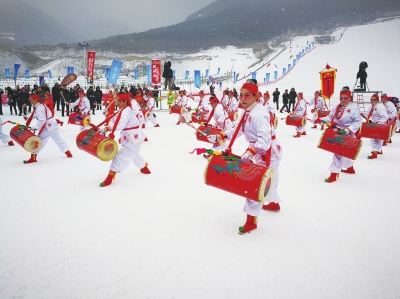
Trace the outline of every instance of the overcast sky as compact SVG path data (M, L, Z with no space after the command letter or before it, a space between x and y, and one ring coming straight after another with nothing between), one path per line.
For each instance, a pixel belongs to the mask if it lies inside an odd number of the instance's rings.
M215 1L215 0L140 0L32 0L16 0L27 3L51 15L64 24L80 34L80 38L90 39L107 37L113 35L144 31L150 29L172 25L183 21L191 14ZM15 0L0 0L4 3L9 2L15 2Z

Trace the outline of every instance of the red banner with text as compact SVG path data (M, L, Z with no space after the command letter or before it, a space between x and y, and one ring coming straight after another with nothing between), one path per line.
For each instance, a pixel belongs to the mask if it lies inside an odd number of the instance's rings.
M152 84L161 84L161 61L158 59L153 59L152 62L151 66L152 70L151 79L152 77Z
M88 51L87 56L87 83L93 85L94 79L94 72L95 58L96 52L94 51Z
M327 69L320 72L321 88L321 96L326 100L327 98L330 99L334 93L335 89L336 71L338 70L331 68Z

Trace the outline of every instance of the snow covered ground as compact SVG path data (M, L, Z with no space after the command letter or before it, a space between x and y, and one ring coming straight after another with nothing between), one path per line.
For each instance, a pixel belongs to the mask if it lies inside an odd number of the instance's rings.
M322 131L313 129L307 123L307 137L292 138L295 130L280 121L277 136L283 146L284 157L281 163L279 192L282 201L280 213L261 212L257 231L242 236L236 233L245 220L243 198L203 184L203 173L207 161L200 156L188 154L195 148L209 146L196 140L193 129L185 125L176 126L177 116L163 111L156 111L161 128L155 128L149 123L145 131L150 141L142 145L141 155L148 161L152 175L143 175L132 165L119 175L111 186L101 189L98 184L106 177L110 162L103 162L78 149L75 142L80 127L64 124L59 133L68 142L74 157L69 160L50 140L38 157L38 163L26 165L21 162L30 156L22 147L0 145L1 184L0 213L0 298L97 298L101 299L118 298L308 298L400 298L399 232L400 220L398 213L400 207L396 177L400 156L400 133L393 136L393 143L383 148L383 154L376 160L367 160L371 147L368 139L364 139L364 144L355 165L356 175L342 174L337 182L330 184L324 183L333 155L316 147ZM302 90L308 99L319 86L319 73L327 62L337 69L337 90L343 85L352 85L360 62L368 61L369 86L395 95L399 93L397 77L390 76L398 69L399 40L400 24L395 21L348 29L340 43L318 48L303 57L290 75L268 90L295 87ZM241 137L234 145L234 153L241 154L247 145ZM20 117L8 116L8 106L3 106L3 120L22 121ZM91 118L95 124L103 120L103 116L98 113ZM2 130L8 133L12 125L5 125ZM362 48L364 55L356 54Z

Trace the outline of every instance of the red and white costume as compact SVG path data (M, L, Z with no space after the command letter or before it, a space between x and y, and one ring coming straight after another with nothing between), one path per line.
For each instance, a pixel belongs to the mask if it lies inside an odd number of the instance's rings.
M211 110L208 100L206 100L204 96L200 97L201 96L197 96L193 98L193 101L196 103L198 103L198 105L197 109L201 110L199 111L203 111L207 112Z
M381 103L377 103L375 106L371 105L367 111L366 112L367 117L367 121L372 121L372 123L381 124L386 124L388 119L388 114L387 114L385 106ZM370 138L370 139L372 150L374 153L375 151L379 152L382 150L383 140L375 139Z
M315 122L318 118L318 111L320 111L329 110L326 104L321 96L317 95L307 104L311 107L311 113L313 113L313 116L311 121L314 125L316 124ZM316 127L315 125L314 127Z
M31 154L37 154L44 148L50 137L56 143L60 150L64 153L69 151L69 147L67 143L60 137L58 128L59 127L49 108L42 103L38 102L34 108L31 114L27 115L27 120L26 125L34 129L38 132L38 136L42 141L41 147L36 151ZM36 121L35 125L31 125L31 122L34 118Z
M209 119L211 114L212 116L213 121L214 119L214 127L224 130L228 130L232 128L233 128L233 124L231 120L229 118L227 113L224 109L222 105L220 103L216 105L215 109L211 110L211 112L207 115L207 119ZM214 143L213 146L213 150L218 151L222 151L226 149L228 145L227 143L221 145L218 143Z
M69 107L73 109L73 108L78 107L78 114L79 114L84 117L88 115L90 115L90 103L86 96L83 96L85 97L79 98L74 102L70 103ZM81 126L80 129L80 131L82 131L90 128L90 126Z
M150 113L150 118L145 120L146 125L149 119L155 127L158 123L154 116L153 110L154 110L155 105L155 101L153 97L152 96L148 97L149 96L144 96L145 109L146 108L148 109Z
M136 116L135 113L131 107L127 105L116 113L109 121L108 126L111 131L120 131L120 139L121 147L112 162L109 170L119 173L126 169L126 168L132 161L140 170L146 166L146 162L139 154L142 143L145 137L141 129L139 120ZM116 124L115 130L113 129Z
M298 97L299 100L297 102L294 108L293 113L293 114L298 116L305 117L307 116L307 110L306 103L304 99ZM296 132L302 133L305 132L305 127L299 126L300 127L296 127Z
M350 132L351 136L355 137L355 133L360 129L362 123L362 119L359 108L356 103L350 102L348 106L343 106L339 104L331 110L329 115L320 119L335 126L339 129L344 129L348 128ZM333 160L329 168L332 173L340 173L342 168L349 168L353 166L354 162L353 160L344 157L336 154L333 155Z
M244 116L244 120L243 125L239 129L237 137L244 135L246 140L248 141L248 147L253 149L257 152L252 157L252 161L256 164L263 165L272 168L274 171L274 178L268 201L279 204L280 201L277 189L279 182L279 164L283 154L282 148L278 140L275 135L275 131L270 122L270 116L266 109L261 105L256 102L251 106L243 111L241 118ZM258 216L264 204L246 198L244 208L245 213L252 216ZM230 139L234 133L235 129L232 129L225 131L225 135Z
M9 135L4 134L2 130L3 125L2 124L2 119L0 115L0 140L4 143L8 143L12 141Z

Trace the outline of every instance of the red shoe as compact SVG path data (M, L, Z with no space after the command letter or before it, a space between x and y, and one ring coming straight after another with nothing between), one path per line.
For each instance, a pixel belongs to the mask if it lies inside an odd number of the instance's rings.
M57 124L60 124L58 125L63 126L63 122L58 119L56 119Z
M71 152L70 151L70 150L66 151L65 153L68 158L72 158L73 157Z
M144 129L145 128L145 124L142 124L142 128Z
M372 155L371 155L366 158L371 159L376 159L377 157L378 152L377 151L373 151Z
M157 124L153 127L161 127L159 126L161 125Z
M391 137L388 142L388 143L392 143Z
M9 141L8 144L10 146L14 146L14 145L13 141Z
M141 173L146 174L151 174L151 173L147 166L149 165L146 163L145 168L144 166L141 170L140 169Z
M314 129L315 128L317 128L317 125L312 126L314 127L310 127Z
M101 183L100 182L100 187L104 187L112 184L112 181L115 180L116 172L112 171L109 171L109 172L105 180Z
M396 133L400 133L400 129L396 131Z
M387 142L388 143L386 140L384 141L382 146L387 146Z
M300 132L297 132L296 135L295 135L292 137L298 138L302 135L301 134Z
M351 167L346 169L342 169L341 172L351 174L355 174L355 171L352 165Z
M245 234L249 233L257 228L257 217L253 216L247 215L246 223L243 226L239 227L239 234Z
M180 121L179 120L176 124L176 125L180 125Z
M280 211L280 207L279 203L270 202L269 204L265 205L263 205L262 209L267 211L271 211L278 212Z
M324 125L322 125L321 128L321 130L324 130Z
M302 135L307 135L306 132L307 131L305 131L300 134Z
M37 162L36 157L37 159L37 154L31 154L31 156L29 160L24 160L23 162L24 164L28 164Z
M148 140L147 136L144 140L146 143Z
M337 180L339 176L339 173L331 173L330 177L326 179L325 178L325 182L329 183L333 182Z
M377 154L383 154L382 149L381 151L377 152ZM374 151L371 151L371 155L373 152Z

